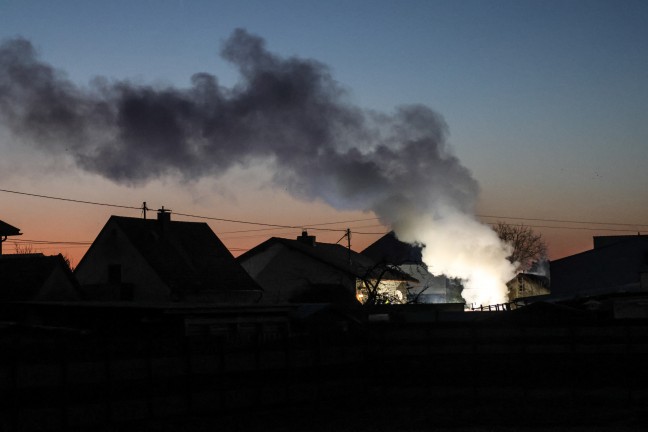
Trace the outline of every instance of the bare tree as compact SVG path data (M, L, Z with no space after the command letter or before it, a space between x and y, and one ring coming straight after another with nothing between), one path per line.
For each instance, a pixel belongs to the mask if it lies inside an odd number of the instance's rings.
M15 254L21 255L36 254L40 253L34 247L33 243L15 243ZM74 271L75 267L71 258L68 253L62 253L60 254L70 270Z
M363 296L362 303L367 306L386 304L402 304L408 302L408 294L411 288L409 282L416 281L398 266L381 262L369 268L361 279L362 285L360 291ZM395 280L400 280L399 285L390 289L385 289L385 282Z
M15 254L31 254L36 253L33 244L29 243L15 243Z
M493 228L498 235L500 239L512 246L514 252L507 258L513 263L518 263L518 269L524 271L528 271L535 262L541 261L546 259L547 247L542 235L533 231L530 226L520 225L514 225L499 221Z

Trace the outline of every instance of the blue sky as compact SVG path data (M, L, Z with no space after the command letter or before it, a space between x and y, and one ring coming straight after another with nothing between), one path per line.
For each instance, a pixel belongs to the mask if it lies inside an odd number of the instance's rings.
M33 41L43 59L66 73L73 82L85 85L95 76L185 87L195 72L214 73L225 87L236 85L236 71L218 55L220 45L238 26L264 38L269 50L281 55L315 59L329 66L335 79L348 90L348 99L359 107L388 113L401 104L422 103L439 112L449 125L451 146L482 186L479 214L530 218L648 224L648 169L648 12L648 3L644 1L384 1L62 1L0 0L0 39L21 36ZM593 235L614 233L540 228L557 256L587 248ZM16 174L0 180L13 187L66 195L63 185L44 185L33 179L28 182ZM138 193L130 188L114 195L118 197ZM241 218L252 210L240 208ZM0 146L11 146L5 137Z

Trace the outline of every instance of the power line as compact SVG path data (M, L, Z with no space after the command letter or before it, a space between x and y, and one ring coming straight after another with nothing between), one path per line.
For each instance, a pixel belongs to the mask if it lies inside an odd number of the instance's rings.
M329 225L340 224L344 224L351 223L368 221L375 220L379 220L379 218L378 217L375 217L371 218L367 218L350 220L333 222L310 224L309 227L316 226Z
M17 246L52 246L61 245L61 247L75 246L83 247L87 247L92 243L86 243L64 242L41 242L35 241L23 242L19 242L15 240L7 240L3 243L8 244L13 244Z
M228 234L248 233L255 232L263 232L274 231L280 229L285 229L283 228L261 228L259 229L248 229L244 230L226 231L219 231L218 233L219 235Z
M240 235L228 237L229 236L219 236L220 239L224 241L233 240L245 239L254 238L264 238L269 236L269 234L251 234L249 235ZM277 236L292 235L294 234L294 230L293 232L279 232L273 233L274 235L272 236Z
M244 224L251 225L272 227L275 228L287 228L296 229L302 227L288 225L272 224L255 222L238 220L221 218L198 215L189 214L177 212L173 212L174 215L183 216L193 218L209 220L225 222Z
M350 228L356 229L371 228L375 228L384 227L384 225L380 224L374 224L370 225L366 225L351 227Z
M89 245L93 242L85 241L58 241L44 240L22 239L10 239L6 242L26 244L47 244L54 245L58 244L69 245Z
M384 235L389 233L391 231L377 232L358 232L354 231L351 233L361 235Z
M582 221L567 220L553 219L531 218L500 216L483 215L477 214L476 217L487 218L494 218L515 220L532 221L548 222L565 223L588 224L593 225L607 225L618 226L641 227L648 227L648 224L640 224L618 223L604 222Z
M58 197L47 195L29 193L4 189L0 189L0 192L4 192L9 193L40 198L56 200L76 203L93 205L138 210L143 210L143 207L128 206L115 204ZM306 226L285 225L264 223L214 217L175 212L175 215L201 219L252 225L279 228L301 229ZM340 232L345 231L342 229L312 228L314 229ZM333 224L337 222L327 223L325 224ZM326 225L324 224L316 224L319 225Z
M34 246L34 251L51 250L63 250L76 249L87 248L87 245L71 245L59 246L55 246L31 245ZM14 247L19 246L25 246L22 244L13 244ZM7 243L9 243L8 240Z
M513 224L509 225L515 226L535 228L557 229L572 230L600 231L621 232L628 232L637 233L637 230L624 229L604 228L577 227L554 226L542 225L533 225ZM495 225L495 223L488 223L488 225ZM640 230L639 232L644 232Z
M242 224L269 227L256 230L244 230L225 232L222 234L231 233L247 232L277 229L307 229L336 232L346 232L346 229L320 228L322 226L373 220L377 220L380 218L370 218L342 221L300 225L291 225L273 224L258 222L214 217L175 212L174 215L200 219ZM556 219L540 218L528 218L508 216L485 215L477 214L476 217L528 221L583 224L609 226L642 227L648 227L648 224L637 224L591 221L583 221ZM142 210L142 207L130 206L108 203L44 195L4 189L0 189L0 192L60 201L117 208L137 210ZM527 225L533 228L561 229L574 230L604 231L619 232L634 232L637 230L627 230L607 228L569 227L559 226ZM377 235L386 233L370 232L354 232L358 234Z
M209 220L225 222L244 224L249 225L264 226L269 227L287 229L299 229L310 228L315 230L328 231L341 232L346 230L342 229L318 228L307 225L289 225L273 224L257 222L238 220L229 219L214 217L174 212L175 215L188 217Z
M103 206L119 208L132 209L141 210L141 207L136 207L105 203L89 201L58 197L37 194L15 191L3 189L0 189L0 192L4 192L9 193L34 197L56 200L63 201L85 204L95 205L99 206Z

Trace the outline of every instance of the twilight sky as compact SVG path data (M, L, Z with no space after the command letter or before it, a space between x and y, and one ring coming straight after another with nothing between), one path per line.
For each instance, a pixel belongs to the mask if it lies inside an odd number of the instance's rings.
M0 44L21 37L32 43L37 60L52 67L84 93L101 77L104 83L121 82L140 87L190 89L194 73L214 74L225 91L233 91L242 83L241 69L220 53L237 28L265 41L265 49L280 59L314 60L325 66L336 89L343 91L344 106L393 117L401 105L421 104L441 115L448 127L447 144L481 187L475 211L486 223L501 220L533 226L548 241L550 257L554 259L591 248L591 236L648 232L648 169L648 4L644 1L324 1L113 1L109 2L0 0ZM320 198L297 200L272 179L275 167L260 159L224 166L221 173L195 176L181 170L135 182L115 182L95 171L81 168L71 155L79 142L54 146L41 133L38 146L28 145L4 124L0 124L0 189L135 207L146 201L150 209L163 206L179 213L301 227L340 221L353 221L319 227L353 229L352 248L360 250L386 232L370 211L336 210ZM0 192L0 219L22 229L22 240L91 242L111 214L139 217L139 210L88 205ZM272 235L293 237L300 229L279 229L209 220L211 227L236 255ZM88 246L69 244L34 244L34 249L47 253L66 252L77 262ZM343 236L341 231L315 231L320 240L334 242ZM0 87L0 103L9 91ZM5 252L11 252L14 245L5 243Z

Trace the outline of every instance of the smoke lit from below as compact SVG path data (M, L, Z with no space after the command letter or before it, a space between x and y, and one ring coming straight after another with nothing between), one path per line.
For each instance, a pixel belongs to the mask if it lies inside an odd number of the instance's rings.
M427 264L430 272L436 275L442 274L448 277L461 279L464 287L462 295L468 306L490 305L508 302L506 283L515 276L515 266L506 259L511 254L510 246L502 242L490 227L477 221L470 215L447 206L442 206L432 215L411 215L395 224L395 231L400 240L408 243L424 245L422 252L423 261Z

